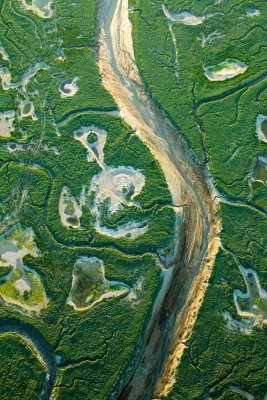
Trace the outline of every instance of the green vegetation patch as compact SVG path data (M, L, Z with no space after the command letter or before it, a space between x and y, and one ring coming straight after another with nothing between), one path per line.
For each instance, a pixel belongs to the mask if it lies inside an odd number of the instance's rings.
M11 400L9 399L19 400L38 399L39 395L46 373L44 367L37 358L35 353L26 341L19 335L12 333L0 333L0 372L0 398L3 400Z

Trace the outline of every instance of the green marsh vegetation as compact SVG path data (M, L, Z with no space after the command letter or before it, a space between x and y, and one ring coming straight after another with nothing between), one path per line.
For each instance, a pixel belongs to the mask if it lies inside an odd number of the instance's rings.
M96 42L94 29L96 1L80 0L71 3L64 0L59 0L53 6L53 18L42 18L31 10L22 9L20 1L0 3L0 21L1 45L9 57L0 54L0 67L9 70L11 86L3 90L5 76L0 79L0 113L10 110L14 112L13 129L8 138L0 135L0 233L4 232L19 223L23 226L32 228L35 236L34 241L39 251L38 258L29 253L22 259L26 266L37 274L45 291L49 303L39 312L26 312L22 307L14 306L1 299L0 326L5 326L6 321L17 319L28 324L43 335L57 359L57 378L53 393L58 399L86 399L89 393L95 399L103 400L108 397L122 376L141 342L161 281L161 272L156 253L160 249L169 245L173 236L174 226L174 214L171 197L161 169L146 147L123 121L110 111L117 111L115 102L103 87L94 59ZM78 201L84 186L88 189L92 178L101 171L97 162L88 162L86 148L74 138L74 130L93 125L107 131L107 139L104 150L104 162L114 168L124 166L140 170L145 177L145 186L135 199L139 206L128 208L106 218L104 222L115 228L123 221L149 221L147 232L133 239L123 237L118 239L98 233L94 226L94 217L89 210L90 198L82 208L81 229L68 228L62 225L58 209L60 194L64 186L68 187L73 197ZM80 257L95 257L104 261L106 281L119 283L112 289L117 292L121 281L126 287L133 288L142 282L135 299L128 296L108 298L87 311L76 311L66 303L72 286L72 273L75 264ZM43 378L42 368L26 366L32 358L20 344L21 349L14 353L14 368L14 373L12 398L37 398ZM70 84L76 76L77 91L71 96L61 97L60 85ZM20 116L20 106L26 102L33 102L34 115ZM6 378L1 384L1 399L10 398L10 378ZM45 66L36 70L34 77L31 71L39 63ZM5 267L1 267L1 274L7 275L10 271ZM93 142L95 136L91 135L88 142ZM1 351L5 351L5 344L1 345ZM24 393L24 381L28 385ZM6 340L1 333L0 341Z
M266 93L266 50L264 46L266 39L266 4L262 2L215 1L211 2L165 0L164 4L173 15L186 11L198 16L205 16L203 22L195 26L177 22L171 24L163 11L162 2L131 0L132 11L130 15L133 25L134 46L137 63L147 89L190 145L202 163L207 163L221 200L222 238L222 248L217 258L211 280L193 332L186 345L185 351L176 375L176 384L167 398L174 399L227 399L240 398L241 394L231 391L230 387L236 387L249 393L256 399L262 399L267 394L266 382L267 372L264 360L267 352L266 327L260 319L247 318L239 316L234 301L234 291L238 289L243 293L248 292L238 264L257 273L262 289L267 291L266 236L267 185L263 181L255 180L255 174L264 176L263 170L259 171L258 158L266 159L267 151L266 143L258 139L256 123L259 115L265 115L267 102ZM248 66L243 74L221 81L211 81L203 74L206 66L216 66L228 59L238 60Z
M0 372L0 397L4 400L12 399L16 400L21 399L38 399L39 393L46 373L44 367L37 358L35 353L26 341L19 335L12 333L2 333L0 336Z

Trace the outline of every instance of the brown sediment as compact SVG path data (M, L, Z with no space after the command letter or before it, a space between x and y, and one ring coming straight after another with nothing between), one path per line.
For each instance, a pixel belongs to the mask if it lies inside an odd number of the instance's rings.
M206 290L214 261L220 244L218 236L220 229L220 223L217 217L218 205L216 194L207 168L200 164L176 128L170 123L163 111L158 108L146 91L135 62L132 40L132 28L128 16L128 0L99 0L98 5L98 21L99 39L98 64L104 86L112 95L117 103L122 118L135 129L140 138L147 144L151 152L160 164L171 192L174 206L179 206L181 224L174 239L178 244L175 256L168 267L173 267L172 277L161 296L157 306L153 309L143 342L133 363L126 372L124 378L113 393L113 398L135 400L140 399L165 397L175 381L175 372L184 349L186 340L190 335Z

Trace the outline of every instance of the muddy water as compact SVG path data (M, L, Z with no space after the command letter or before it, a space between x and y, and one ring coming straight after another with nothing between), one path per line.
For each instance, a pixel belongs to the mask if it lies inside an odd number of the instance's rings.
M98 20L99 44L98 63L104 86L111 93L118 105L121 117L134 128L139 136L149 147L152 153L159 162L167 180L172 196L174 205L186 204L180 215L183 222L177 232L177 252L169 267L174 266L172 277L164 286L165 291L161 293L151 317L143 344L131 368L127 370L122 384L117 388L114 398L129 399L148 399L154 390L154 397L164 397L174 382L173 376L184 347L181 339L186 338L195 321L195 315L203 298L213 261L220 241L215 237L220 229L214 213L214 191L207 172L198 162L182 138L168 120L162 111L158 109L146 91L135 62L131 35L132 31L128 16L128 0L99 0L98 5Z

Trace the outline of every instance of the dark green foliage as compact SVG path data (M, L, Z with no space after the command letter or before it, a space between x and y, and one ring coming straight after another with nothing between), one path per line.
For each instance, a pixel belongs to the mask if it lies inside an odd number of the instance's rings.
M19 81L28 69L39 62L44 62L48 68L39 70L27 85L27 92L34 105L36 121L29 117L21 119L16 117L10 139L1 137L0 156L0 221L2 229L19 221L24 225L33 228L40 253L37 257L23 257L25 265L38 273L48 298L48 306L38 315L25 313L1 300L0 317L0 328L13 318L28 323L28 331L41 333L58 359L58 377L53 395L60 399L87 399L89 393L92 398L101 400L108 399L114 388L122 377L142 340L161 281L161 274L155 252L171 242L174 228L174 213L171 207L172 200L162 170L147 148L125 123L117 116L106 113L116 110L116 104L102 85L94 54L96 50L95 27L96 2L90 0L70 2L60 0L54 3L55 18L44 20L32 12L20 8L20 1L2 2L0 20L1 43L10 57L10 62L0 59L1 66L9 68L13 82ZM68 229L61 224L58 207L60 194L63 187L68 186L72 194L78 201L84 185L88 191L92 178L102 170L96 162L88 163L86 148L74 138L74 130L93 125L108 131L104 152L106 165L114 166L130 166L141 171L146 179L144 188L136 198L140 207L127 207L116 215L105 215L105 223L113 227L131 220L148 221L149 227L145 234L132 240L126 238L116 239L96 232L93 225L95 221L87 204L83 207L81 222L82 230ZM71 288L73 267L80 256L97 257L104 261L106 278L111 281L123 282L133 290L138 283L142 282L142 287L135 301L130 302L128 298L107 299L86 312L78 312L66 304ZM43 379L43 371L23 343L5 353L5 344L0 342L1 357L4 362L0 393L0 399L37 399ZM0 85L0 113L9 110L18 110L21 94L12 89L4 91ZM78 92L72 97L60 97L59 85L66 80L77 77ZM4 367L12 364L10 375L5 379ZM8 269L1 269L2 274L8 274ZM11 381L11 373L16 376L16 381ZM95 138L89 137L90 143Z
M45 371L43 367L36 357L36 355L25 341L18 335L11 333L1 333L0 337L0 396L1 400L26 400L30 399L34 400L38 398L42 383L45 378Z

